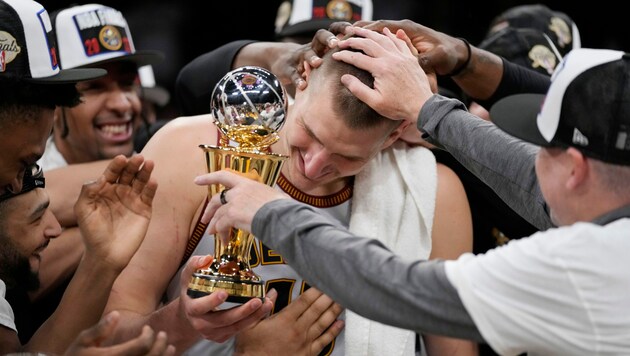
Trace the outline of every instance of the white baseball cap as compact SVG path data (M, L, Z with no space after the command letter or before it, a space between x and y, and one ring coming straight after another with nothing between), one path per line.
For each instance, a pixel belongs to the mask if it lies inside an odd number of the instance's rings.
M155 65L163 60L163 54L158 51L136 51L128 24L121 12L111 7L98 4L88 4L70 7L60 10L52 14L52 19L56 34L59 51L60 63L63 69L89 66L93 67L106 62L124 60L134 62L138 67L151 64Z
M0 0L0 77L20 78L33 83L54 84L64 84L93 79L106 75L106 71L102 69L71 69L61 70L58 59L57 49L48 12L37 2L29 0Z

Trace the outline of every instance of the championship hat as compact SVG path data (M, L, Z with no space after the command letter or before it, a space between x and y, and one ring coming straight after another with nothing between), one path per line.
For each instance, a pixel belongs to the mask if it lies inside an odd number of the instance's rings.
M275 31L276 37L281 38L291 36L313 36L318 29L326 29L334 22L342 21L353 22L361 20L372 20L373 7L372 0L287 0L282 3L278 10L275 25Z
M543 32L532 28L522 28L506 27L490 35L479 44L478 47L503 57L509 61L517 64L540 72L546 75L551 76L557 64L561 61L563 56L549 36Z
M53 84L64 84L93 79L106 75L106 71L102 69L85 69L61 70L58 59L58 53L49 16L41 4L30 0L0 0L0 77L22 79L32 83Z
M107 62L124 60L133 62L138 66L159 64L164 56L160 51L136 51L128 24L121 12L111 7L98 4L85 4L66 8L55 12L52 16L58 44L60 61L62 68L93 67Z
M605 49L574 49L566 55L551 77L551 84L546 95L534 94L520 94L507 97L498 101L491 109L490 114L494 123L508 134L543 147L576 147L586 156L613 164L630 165L630 55L620 51Z
M570 50L582 47L578 28L575 23L566 13L552 10L548 7L542 4L526 4L512 7L495 17L491 22L487 37L496 32L508 27L515 28L530 28L535 29L544 33L551 39L562 56L566 55Z

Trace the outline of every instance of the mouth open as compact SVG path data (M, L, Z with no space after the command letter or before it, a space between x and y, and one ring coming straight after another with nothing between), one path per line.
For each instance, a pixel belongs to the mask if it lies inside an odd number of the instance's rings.
M116 123L108 123L96 125L97 132L102 138L108 141L115 142L122 142L130 140L132 136L133 132L133 127L132 122L130 119L129 121Z

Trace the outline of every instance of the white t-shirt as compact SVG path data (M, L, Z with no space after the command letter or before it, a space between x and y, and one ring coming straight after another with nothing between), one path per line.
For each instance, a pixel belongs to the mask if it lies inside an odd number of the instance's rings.
M4 326L13 330L17 331L15 324L13 310L8 302L5 298L6 292L6 286L4 282L0 279L0 325Z
M450 281L458 291L463 303L486 341L498 353L504 355L515 355L526 352L530 355L617 355L627 353L630 345L630 219L624 218L603 226L587 223L577 223L571 226L552 229L534 234L529 238L515 240L504 246L475 257L469 253L454 261L446 262L446 272Z
M52 134L47 141L45 150L43 156L38 160L37 164L41 166L44 171L47 171L61 167L64 167L68 165L67 161L65 159L59 151L54 142Z

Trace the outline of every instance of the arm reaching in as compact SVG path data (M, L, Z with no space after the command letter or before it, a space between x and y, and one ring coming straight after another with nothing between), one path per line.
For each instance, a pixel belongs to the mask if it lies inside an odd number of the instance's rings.
M62 354L82 330L92 326L100 319L106 302L115 279L127 264L143 240L151 214L152 202L157 186L150 178L153 164L139 155L128 159L121 155L112 160L105 171L96 181L84 184L75 208L86 247L86 251L58 307L48 320L40 327L25 347L26 350L44 350Z
M199 185L207 185L215 183L219 183L228 189L234 188L234 191L225 192L224 197L226 201L230 201L230 197L233 195L239 207L247 207L238 211L230 211L230 217L225 219L225 214L217 213L217 211L222 205L220 198L220 194L215 194L209 202L202 216L201 221L208 224L209 233L217 233L226 238L229 236L229 230L233 227L247 231L251 231L251 223L253 218L256 213L263 205L272 200L279 199L290 199L287 195L271 187L261 184L256 181L226 170L215 172L201 175L195 178L195 183Z
M157 333L147 326L144 327L140 335L135 338L123 343L108 346L104 346L112 335L115 328L119 321L119 314L116 312L112 312L101 319L99 323L93 327L82 331L77 338L64 354L64 356L124 356L140 356L145 355L149 356L170 355L175 355L175 348L167 343L167 336L165 332L161 332Z

